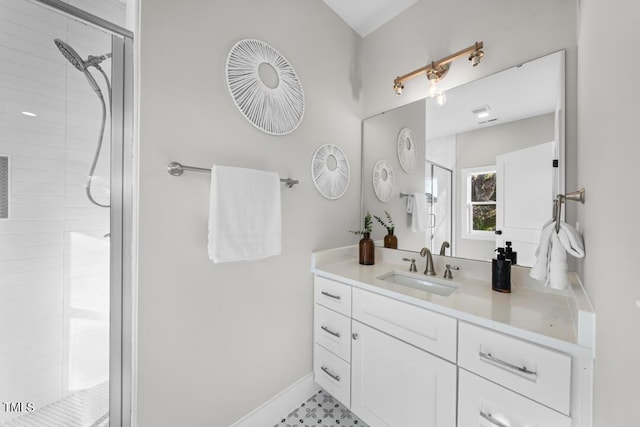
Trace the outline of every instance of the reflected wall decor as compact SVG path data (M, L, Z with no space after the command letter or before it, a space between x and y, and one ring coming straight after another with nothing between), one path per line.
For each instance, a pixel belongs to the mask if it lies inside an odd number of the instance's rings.
M381 202L385 203L390 200L394 192L395 182L394 172L389 162L385 160L379 160L375 165L373 171L373 184L375 195Z
M305 100L302 85L293 67L281 53L265 42L253 39L243 39L235 44L229 52L226 65L226 75L228 87L235 104L246 119L263 132L273 135L285 135L294 131L302 121L305 107Z
M405 127L399 132L397 140L397 150L398 158L401 168L407 173L411 173L415 169L416 163L416 140L415 135L411 129Z

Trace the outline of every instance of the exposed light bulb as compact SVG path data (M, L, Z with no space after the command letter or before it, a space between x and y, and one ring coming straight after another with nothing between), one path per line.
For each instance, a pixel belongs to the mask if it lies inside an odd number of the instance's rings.
M37 114L27 111L22 111L21 113L26 116L31 117L36 117L37 115Z
M434 78L433 80L429 80L429 86L428 93L428 97L432 98L438 95L438 88Z
M400 81L398 77L394 82L393 88L395 92L397 95L401 95L404 87L402 83Z
M478 118L485 118L489 117L490 113L487 111L483 111L485 112L482 112L478 114L477 115Z
M441 106L445 105L446 101L446 96L445 92L441 92L436 95L436 101L439 106Z

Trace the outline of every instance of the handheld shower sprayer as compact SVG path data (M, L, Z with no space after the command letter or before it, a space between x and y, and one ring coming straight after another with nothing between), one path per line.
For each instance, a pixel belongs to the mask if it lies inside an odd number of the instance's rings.
M94 179L94 175L102 146L106 121L106 114L107 110L104 98L101 90L93 75L89 72L88 67L95 67L103 76L105 80L109 97L109 103L111 103L111 93L110 83L108 77L99 64L112 56L110 53L97 56L89 55L86 61L68 44L57 38L53 42L67 60L79 71L84 74L90 86L94 91L100 100L102 107L102 119L100 132L94 158L89 173L88 179L85 187L87 196L91 203L100 207L110 207L110 204L102 204L96 201L91 192L92 183Z

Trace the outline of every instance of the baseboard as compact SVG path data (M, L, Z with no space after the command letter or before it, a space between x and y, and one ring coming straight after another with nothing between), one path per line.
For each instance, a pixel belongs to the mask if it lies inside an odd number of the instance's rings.
M313 380L313 374L309 373L245 416L229 427L270 427L276 424L289 413L319 390L320 388Z

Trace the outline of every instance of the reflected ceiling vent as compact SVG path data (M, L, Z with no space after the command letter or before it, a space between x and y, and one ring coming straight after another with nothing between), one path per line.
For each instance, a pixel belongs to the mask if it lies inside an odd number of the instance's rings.
M482 119L486 118L490 116L490 107L487 105L482 105L484 106L476 107L470 111L480 119Z

